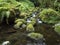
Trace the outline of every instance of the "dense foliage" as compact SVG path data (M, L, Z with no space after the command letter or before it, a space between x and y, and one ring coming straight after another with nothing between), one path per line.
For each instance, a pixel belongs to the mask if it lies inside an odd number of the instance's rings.
M50 9L43 9L40 13L40 17L43 22L50 23L54 23L52 24L57 23L60 21L60 14L56 11L52 9L48 8Z
M34 28L32 24L28 24L26 30L28 32L33 32L34 30Z
M17 16L23 13L24 13L24 15L28 13L28 12L31 12L34 8L34 4L32 2L28 1L21 1L19 2L15 0L11 1L13 0L1 0L0 3L0 13L3 13L0 15L1 19L2 22L5 16L8 21L9 16L10 17L14 18L13 17L15 18L16 16L17 14ZM20 14L20 12L21 12L21 13ZM28 14L28 15L29 15L30 14Z

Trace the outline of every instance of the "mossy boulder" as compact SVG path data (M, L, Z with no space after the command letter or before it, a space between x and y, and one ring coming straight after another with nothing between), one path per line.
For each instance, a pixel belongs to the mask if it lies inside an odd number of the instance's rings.
M15 23L20 22L26 23L24 22L27 22L23 19L17 19L16 18Z
M54 24L59 22L60 20L60 14L56 11L50 8L46 9L44 9L41 11L39 16L43 22L47 23L51 23Z
M60 36L60 23L56 24L55 23L54 30L54 31L58 33Z
M17 22L14 26L15 29L19 29L20 27L23 23L24 22Z
M29 32L33 32L34 30L34 28L32 24L28 24L26 28L26 31Z
M20 28L21 25L25 23L25 20L23 19L16 19L15 22L14 28L16 29Z
M43 39L43 35L39 33L37 33L31 32L33 33L29 33L27 36L31 38L36 40Z

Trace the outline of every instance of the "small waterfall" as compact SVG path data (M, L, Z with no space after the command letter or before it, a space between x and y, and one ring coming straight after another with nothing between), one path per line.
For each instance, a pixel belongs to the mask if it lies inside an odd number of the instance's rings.
M27 19L27 23L30 23L32 21L29 19Z
M22 28L25 28L27 26L24 24L22 24Z

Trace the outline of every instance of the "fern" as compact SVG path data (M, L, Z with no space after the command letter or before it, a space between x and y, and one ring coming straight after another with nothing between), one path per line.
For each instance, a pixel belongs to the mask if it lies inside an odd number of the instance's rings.
M49 9L45 9L40 12L40 16L41 20L47 23L54 23L52 24L59 22L60 20L60 14L59 16L60 13L50 8Z
M8 19L10 15L10 11L6 11L6 18Z
M16 16L16 13L14 9L17 8L21 11L21 15L23 12L26 13L27 16L28 12L32 11L34 8L34 4L28 0L26 1L24 0L23 2L22 0L19 2L15 0L0 0L0 11L2 14L0 16L0 21L2 22L5 16L6 18L6 22L8 23L9 18L13 17L11 16ZM24 23L26 22L22 20L23 24ZM24 18L27 17L26 15ZM12 8L13 11L11 11ZM13 15L10 14L13 13ZM18 19L18 18L17 17L17 19ZM21 22L21 19L20 20Z
M4 18L4 12L2 12L0 16L0 22L1 24Z

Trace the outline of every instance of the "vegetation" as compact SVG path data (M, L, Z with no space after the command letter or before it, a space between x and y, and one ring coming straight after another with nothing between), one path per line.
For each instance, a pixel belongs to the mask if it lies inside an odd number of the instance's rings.
M20 27L22 24L22 22L17 22L14 26L15 29L21 28Z
M60 12L60 1L59 0L55 0L54 5L55 10L56 10Z
M54 28L55 32L57 32L60 36L60 23L56 24L55 24Z
M27 4L27 1L18 2L19 1L13 0L14 1L10 0L8 1L8 0L2 0L0 1L0 13L2 13L0 17L1 17L1 22L3 20L4 17L6 17L7 18L7 21L10 16L11 15L11 18L13 16L16 17L16 14L18 11L17 9L19 9L20 12L21 12L21 15L22 13L27 13L30 12L30 10L33 10L34 9L34 6L32 2L28 1L28 4ZM16 11L17 10L17 12ZM16 8L17 8L17 9ZM6 13L6 14L5 13ZM12 14L12 15L11 14ZM20 15L20 14L19 14ZM5 16L6 15L6 16ZM14 16L15 15L15 16Z
M53 23L54 24L59 22L60 20L60 14L56 11L50 8L48 9L44 9L40 12L40 16L39 16L43 22L49 23Z
M39 33L37 33L31 32L33 33L29 33L27 36L31 38L36 40L43 39L43 35Z
M60 36L59 39L56 36L53 36L53 35L55 35L55 33L57 33L57 36L60 35L60 0L0 0L0 36L2 36L0 38L3 37L4 39L3 40L5 39L4 36L6 37L4 34L7 34L7 37L10 33L11 35L8 38L11 38L11 40L9 39L10 41L12 41L12 43L16 41L18 43L17 41L20 41L19 44L12 44L12 45L20 45L20 43L25 42L24 39L26 39L27 37L24 37L24 36L28 36L30 38L35 40L39 40L40 39L46 38L47 43L49 39L49 41L52 35L52 38L51 41L53 41L52 39L55 39L54 41L56 41L58 43L59 42L60 43ZM51 45L50 41L49 42L50 44L47 44L47 45ZM7 29L11 27L11 29ZM21 44L21 45L25 45L25 44ZM55 45L55 43L53 44L52 45ZM22 39L22 36L24 39ZM54 26L54 28L52 26ZM5 28L7 28L6 30ZM16 33L17 33L17 36ZM56 40L55 37L56 37ZM59 45L59 44L56 44ZM49 29L47 30L47 29ZM55 30L53 31L53 30ZM54 32L54 31L56 31ZM12 35L12 34L14 34ZM53 34L51 35L51 34ZM46 36L44 37L44 36ZM17 37L15 38L15 37ZM13 39L13 41L12 40ZM53 24L53 25L52 24ZM5 27L4 27L5 26ZM4 27L4 28L3 28ZM53 29L52 28L53 28ZM3 29L4 29L4 30ZM8 30L8 31L7 31ZM54 34L53 33L54 33ZM4 36L3 36L4 35ZM10 37L11 36L11 37ZM47 38L46 37L47 37ZM7 39L7 38L6 38ZM1 40L2 40L2 39ZM15 40L16 39L16 40ZM21 40L20 39L21 39ZM22 41L23 40L23 41Z

